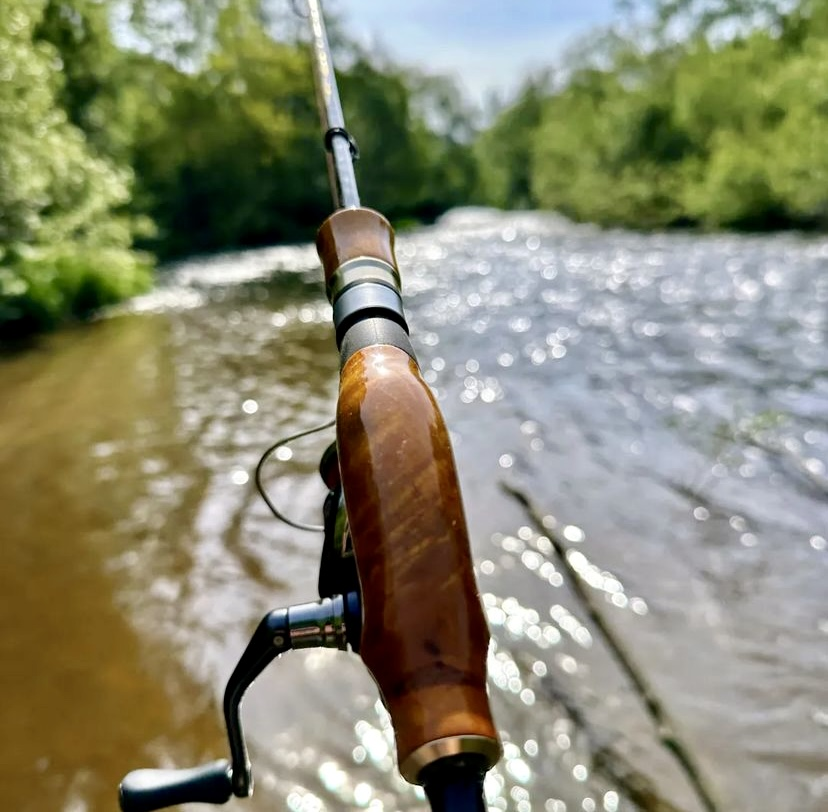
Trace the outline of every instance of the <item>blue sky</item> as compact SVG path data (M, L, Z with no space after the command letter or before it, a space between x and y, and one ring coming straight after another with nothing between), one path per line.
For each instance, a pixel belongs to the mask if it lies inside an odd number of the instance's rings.
M330 5L343 13L348 23L348 30L367 44L379 41L402 61L417 64L437 72L453 74L458 77L472 100L482 102L490 91L505 93L514 90L528 70L550 64L573 38L612 20L614 0L395 0L338 0Z

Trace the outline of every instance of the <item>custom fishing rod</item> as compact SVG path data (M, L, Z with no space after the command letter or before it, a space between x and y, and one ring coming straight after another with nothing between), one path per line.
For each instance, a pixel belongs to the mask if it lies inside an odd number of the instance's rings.
M252 794L253 780L241 723L241 700L246 689L273 659L293 648L328 647L357 651L372 675L393 724L399 771L410 783L422 785L434 812L485 812L483 785L485 774L499 760L501 748L487 698L486 667L489 634L475 582L469 540L455 464L447 429L433 394L421 376L404 313L392 226L379 212L361 206L355 176L356 142L346 129L320 2L307 0L313 69L335 212L320 226L316 243L324 272L342 366L336 413L336 440L321 457L320 473L329 490L323 508L324 531L319 576L319 601L277 609L264 616L227 683L223 707L231 758L186 770L138 770L127 775L119 788L122 812L145 812L187 802L221 803Z

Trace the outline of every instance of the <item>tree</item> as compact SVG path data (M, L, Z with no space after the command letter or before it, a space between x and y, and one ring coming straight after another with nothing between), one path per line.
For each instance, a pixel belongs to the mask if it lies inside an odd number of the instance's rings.
M551 80L547 74L531 78L526 82L512 105L498 115L494 122L475 143L475 154L480 167L478 193L483 200L499 207L529 208L537 203L532 182L532 156L536 131L540 125L546 100L550 92Z
M702 34L732 33L736 30L743 32L759 27L769 27L778 31L783 19L798 3L794 0L618 0L619 7L628 12L644 11L649 14L653 31L661 36L668 35L683 40Z
M58 53L53 46L36 38L37 30L44 18L45 0L5 0L0 7L0 50L3 54L3 79L0 83L0 323L5 334L57 323L66 313L82 317L98 306L139 290L149 282L147 262L130 251L133 223L120 211L130 198L131 172L94 153L81 130L74 126L58 102L63 86Z
M524 98L504 112L476 146L481 155L494 155L490 145L511 134L511 143L502 149L496 169L487 171L489 201L519 206L525 198L519 187L507 185L520 177L522 145L529 131L530 194L538 204L580 219L638 227L682 225L760 229L787 227L825 227L828 223L828 159L822 145L828 142L828 85L823 79L828 58L828 0L801 0L797 3L699 0L654 0L633 5L654 10L659 19L643 32L644 50L638 33L615 32L592 40L592 50L582 54L557 88L550 88L541 99L537 125L523 115ZM732 24L727 37L711 27L718 22ZM756 22L773 14L774 26L756 27Z
M187 74L161 62L156 66L157 84L166 88L165 102L148 113L135 148L141 200L160 228L152 247L165 255L297 239L308 234L326 213L327 194L323 155L307 55L292 44L275 42L264 31L245 3L232 3L219 15L214 46L201 71Z

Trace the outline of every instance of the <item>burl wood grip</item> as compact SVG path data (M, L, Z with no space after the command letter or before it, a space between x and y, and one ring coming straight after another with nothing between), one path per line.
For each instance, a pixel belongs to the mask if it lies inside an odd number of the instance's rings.
M399 764L405 777L415 781L423 750L448 737L469 737L494 763L500 751L486 693L486 659L489 635L475 583L467 531L453 456L443 418L414 361L404 351L385 344L361 349L349 358L342 372L337 420L337 438L345 499L362 590L364 622L360 653L376 681L394 723Z

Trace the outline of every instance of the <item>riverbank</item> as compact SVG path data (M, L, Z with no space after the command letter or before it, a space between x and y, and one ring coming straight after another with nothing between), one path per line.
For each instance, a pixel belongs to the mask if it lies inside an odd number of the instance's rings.
M151 288L153 263L150 257L129 251L96 248L84 254L77 249L63 255L58 251L34 253L5 265L0 265L0 347L70 323L91 319L100 309L145 292Z
M537 77L481 137L477 148L480 160L493 168L485 178L487 197L497 204L557 210L577 221L639 229L684 228L765 232L786 229L821 231L828 229L828 153L817 146L828 141L827 92L828 29L825 0L805 0L786 10L757 20L746 11L742 17L727 3L708 17L686 19L681 40L655 27L599 37L572 52L572 63L562 71ZM687 4L672 4L671 14L688 14ZM730 34L717 36L716 19Z

